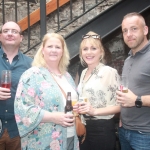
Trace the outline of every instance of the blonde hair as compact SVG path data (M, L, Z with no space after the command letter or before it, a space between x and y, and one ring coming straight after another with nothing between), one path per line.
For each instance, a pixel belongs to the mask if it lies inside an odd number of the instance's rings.
M92 44L94 46L98 47L102 53L102 57L100 58L100 62L103 62L104 61L103 57L104 59L105 53L104 48L102 44L102 42L100 38L99 36L99 38L95 38L89 37L90 38L86 38L84 39L83 37L82 43L81 41L79 53L80 61L83 66L87 66L86 62L83 60L82 55L82 50L85 46L87 41L88 41L88 43ZM85 35L97 35L98 37L98 34L92 31L90 31Z
M47 33L43 38L42 42L35 56L33 61L32 66L43 67L47 67L47 64L43 56L42 50L46 43L50 38L54 37L60 40L62 45L63 50L63 54L60 60L59 65L59 69L62 74L64 74L67 70L67 66L68 68L70 58L66 43L64 39L60 34L54 33Z

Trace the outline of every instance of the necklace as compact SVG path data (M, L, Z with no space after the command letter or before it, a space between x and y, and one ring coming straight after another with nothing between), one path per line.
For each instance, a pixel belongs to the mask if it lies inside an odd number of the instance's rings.
M62 74L57 74L53 72L51 72L52 74L53 75L60 78L62 77Z
M61 72L59 75L59 73L57 74L48 69L50 73L54 76L61 78L62 76Z

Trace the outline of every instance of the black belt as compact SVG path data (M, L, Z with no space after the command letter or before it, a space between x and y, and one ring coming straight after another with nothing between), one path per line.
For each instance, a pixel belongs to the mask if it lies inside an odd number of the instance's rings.
M100 120L98 118L91 116L83 115L85 120Z

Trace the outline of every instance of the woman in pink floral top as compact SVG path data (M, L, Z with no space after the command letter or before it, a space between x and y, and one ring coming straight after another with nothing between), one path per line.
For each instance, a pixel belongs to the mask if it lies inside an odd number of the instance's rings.
M44 37L41 45L34 59L33 63L33 67L27 70L21 77L18 87L15 100L15 116L22 142L22 149L25 150L79 150L78 139L75 131L73 115L64 113L64 107L66 103L65 95L63 93L71 92L72 98L77 96L73 79L67 71L67 67L69 63L69 54L63 37L58 34L54 33L47 33Z

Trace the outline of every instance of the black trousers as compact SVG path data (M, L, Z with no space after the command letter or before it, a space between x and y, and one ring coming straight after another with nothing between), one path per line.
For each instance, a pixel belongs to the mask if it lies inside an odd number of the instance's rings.
M106 120L104 119L100 119L98 120L86 120L86 138L82 145L81 143L80 146L80 150L115 150L116 141L115 128L115 124L113 119ZM79 140L80 142L80 137Z

